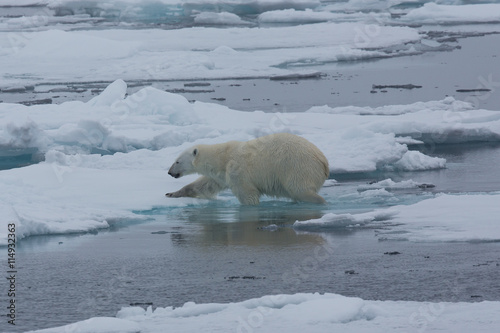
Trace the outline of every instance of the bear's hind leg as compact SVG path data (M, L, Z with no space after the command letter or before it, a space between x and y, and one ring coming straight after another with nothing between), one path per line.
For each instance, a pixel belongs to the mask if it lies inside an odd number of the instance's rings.
M220 184L211 178L203 176L193 182L185 186L179 190L175 192L164 194L168 197L176 198L179 197L190 197L211 199L218 193L226 188L226 187Z
M243 186L238 186L233 184L231 187L233 194L237 197L241 204L246 205L258 205L260 201L260 193L257 189L252 186L247 185Z
M236 194L233 189L233 192L240 202L241 204L246 205L258 205L260 201L260 194L256 191L250 191L248 192L239 190Z

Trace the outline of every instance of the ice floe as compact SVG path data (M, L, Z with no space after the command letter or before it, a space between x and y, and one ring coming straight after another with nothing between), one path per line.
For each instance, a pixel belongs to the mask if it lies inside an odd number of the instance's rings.
M276 294L234 303L215 303L199 304L189 302L180 307L151 308L129 307L122 308L115 317L97 317L61 327L35 331L39 333L88 332L133 332L152 333L169 331L180 332L220 331L251 332L299 332L305 330L309 332L322 332L336 330L347 332L384 332L418 331L435 332L442 331L465 332L476 331L491 332L496 330L498 323L497 316L500 309L500 302L460 303L442 303L399 301L375 301L352 297L346 297L336 294L300 293L295 295Z
M412 53L411 44L419 42L422 38L416 29L404 27L377 26L374 35L366 35L367 25L363 23L348 22L344 23L329 23L271 28L256 28L230 27L223 29L212 27L198 27L170 30L151 29L123 30L116 29L67 31L53 30L15 33L11 32L0 32L0 60L6 70L2 75L1 89L17 86L33 85L39 82L67 82L70 76L72 82L112 81L118 77L128 80L157 80L262 77L299 73L303 70L297 67L338 61L355 60L398 55L391 51L390 55L378 49L399 45L400 55ZM234 15L201 13L197 17L201 20L209 19L213 23L220 19L222 24L229 18L235 19ZM221 54L213 51L223 46L231 48L237 52Z
M452 195L448 194L441 194L432 199L424 200L416 204L404 207L397 206L398 213L393 218L393 222L402 223L387 232L383 232L379 234L380 239L391 240L404 240L424 242L438 241L471 242L500 242L500 193L496 193Z
M428 198L412 205L401 205L365 213L349 214L342 214L328 213L320 218L303 221L296 221L293 226L299 230L314 231L347 227L357 227L367 225L374 227L384 227L388 224L392 226L376 233L380 240L400 240L419 242L496 242L500 241L500 193L493 193L459 194L454 195L448 194L439 194L432 198ZM368 190L369 195L381 195L380 191L387 193L384 188L377 190Z
M480 4L458 5L441 5L431 2L430 2L419 8L413 9L404 16L400 18L400 21L424 24L453 24L476 23L496 23L500 22L500 4Z

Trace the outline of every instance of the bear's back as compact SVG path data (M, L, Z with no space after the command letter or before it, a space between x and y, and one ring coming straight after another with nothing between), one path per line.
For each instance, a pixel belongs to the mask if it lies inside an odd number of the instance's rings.
M263 194L274 196L281 196L290 197L292 192L311 190L317 191L328 177L329 173L328 162L326 158L320 150L313 144L304 138L288 133L278 133L262 137L249 141L243 146L244 156L242 156L248 172L253 182Z

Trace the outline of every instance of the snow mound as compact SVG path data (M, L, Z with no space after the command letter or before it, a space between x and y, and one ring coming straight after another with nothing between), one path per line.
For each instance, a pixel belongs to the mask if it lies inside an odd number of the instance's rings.
M211 12L204 12L195 15L194 20L195 24L212 25L247 25L251 23L243 20L237 15L232 13L224 12L219 13Z

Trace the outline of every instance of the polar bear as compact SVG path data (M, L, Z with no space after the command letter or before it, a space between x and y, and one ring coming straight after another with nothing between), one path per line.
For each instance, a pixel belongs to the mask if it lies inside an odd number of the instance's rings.
M194 173L203 175L195 181L172 193L167 193L166 197L187 197L212 198L220 191L229 188L243 205L257 205L261 195L290 198L299 201L324 204L325 200L317 193L329 175L328 161L322 152L313 144L304 138L289 133L279 133L265 136L245 142L233 141L219 144L207 145L197 145L188 149L181 154L169 169L168 174L175 178Z

